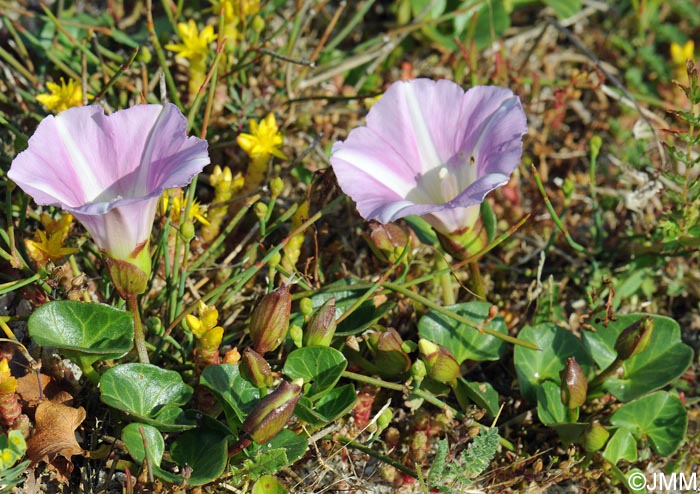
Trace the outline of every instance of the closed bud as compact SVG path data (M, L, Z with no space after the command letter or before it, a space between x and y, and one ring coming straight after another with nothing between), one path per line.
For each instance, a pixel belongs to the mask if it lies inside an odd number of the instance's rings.
M574 357L568 357L566 363L565 368L560 372L561 386L561 399L563 403L567 408L572 409L578 408L584 404L586 400L588 388L588 382L584 372Z
M614 348L617 353L620 360L626 360L641 353L649 346L653 333L654 325L654 321L651 317L646 316L626 328L617 338Z
M260 354L249 348L245 348L241 357L240 369L242 376L258 388L265 388L271 385L273 380L271 367L268 363Z
M182 236L183 240L188 241L192 240L195 236L195 228L193 222L188 220L189 221L184 221L180 227L180 235Z
M396 330L390 328L379 334L376 342L375 359L379 373L384 376L395 376L403 373L409 370L411 365L411 360L402 347L402 339Z
M305 298L300 299L299 304L300 312L305 316L309 316L312 314L313 310L313 303L311 299L307 297L303 297Z
M291 306L291 296L287 285L283 285L280 288L264 296L255 308L251 317L249 329L255 350L262 355L268 352L275 350L282 342L286 336L288 331Z
M428 376L437 381L452 386L461 375L460 365L456 360L452 353L445 347L431 342L425 339L420 339L418 346L426 365Z
M408 242L408 236L402 228L393 223L388 223L383 225L376 221L371 221L369 226L371 230L369 245L371 249L380 260L387 262L396 262Z
M274 177L270 182L270 189L271 197L275 198L279 196L282 192L284 188L284 184L283 180L279 177Z
M303 331L301 327L295 324L292 324L289 329L289 336L294 344L296 348L301 348L303 344Z
M583 435L582 441L584 449L588 452L593 452L601 450L605 445L610 435L606 428L597 421L595 421L587 425Z
M257 202L254 206L254 212L256 216L259 220L262 220L266 218L268 211L268 207L265 203L261 202Z
M242 430L251 436L256 443L263 444L275 437L284 427L292 416L295 407L301 395L301 383L283 381L278 388L257 403L246 418L242 426Z
M419 382L423 380L427 374L427 369L425 364L422 359L418 359L411 365L411 374L415 381Z
M330 346L337 326L336 319L336 313L335 298L329 298L318 310L312 314L307 323L303 335L303 342L304 346Z

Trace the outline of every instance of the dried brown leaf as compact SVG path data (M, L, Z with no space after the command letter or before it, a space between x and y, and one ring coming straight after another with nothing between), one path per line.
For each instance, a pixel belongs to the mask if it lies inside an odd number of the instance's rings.
M35 416L35 429L34 433L27 442L27 455L33 466L41 461L52 462L58 455L63 456L69 463L72 455L83 454L84 450L78 444L75 437L75 430L86 418L85 408L73 408L62 404L46 401L38 405Z

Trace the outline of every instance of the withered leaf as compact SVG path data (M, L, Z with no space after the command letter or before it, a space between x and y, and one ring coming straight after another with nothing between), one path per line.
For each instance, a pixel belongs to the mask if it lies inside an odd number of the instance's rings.
M35 417L35 429L34 433L27 442L27 455L33 466L41 461L51 462L58 454L70 461L71 456L84 453L83 449L78 444L75 437L75 430L86 418L85 408L73 408L62 404L49 401L44 401L37 407Z

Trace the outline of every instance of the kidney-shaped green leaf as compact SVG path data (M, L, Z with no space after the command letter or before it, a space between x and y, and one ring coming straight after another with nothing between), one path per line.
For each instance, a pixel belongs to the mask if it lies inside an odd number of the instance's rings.
M432 310L421 317L418 323L419 335L423 338L446 347L450 350L456 359L460 363L466 360L486 361L497 360L501 358L506 347L505 342L493 336L481 333L474 328L461 323L445 315ZM485 302L468 302L446 307L444 307L474 322L475 325L482 324L489 314L489 310L492 304ZM488 323L485 327L507 335L507 328L503 319L499 316Z
M176 438L170 450L173 461L182 467L188 465L192 470L191 477L187 480L188 485L197 486L209 483L219 478L223 473L228 459L227 442L229 436L207 429L200 428L188 431Z
M669 456L677 450L686 433L688 419L686 411L679 398L664 391L658 391L621 406L611 417L610 421L614 425L628 429L638 438L647 437L656 451L663 456Z
M519 333L518 337L524 341L536 344L541 350L534 350L517 345L514 350L514 361L521 392L526 399L532 402L536 401L537 395L536 388L548 380L560 383L559 372L564 368L567 358L573 356L589 378L592 373L593 361L580 342L570 331L551 323L544 323L533 326L527 326Z
M111 359L120 358L131 350L133 343L133 320L130 313L107 305L94 303L84 303L72 301L54 301L42 305L28 319L28 332L37 345L53 347L85 356L92 356L89 360L93 362L99 359Z
M224 408L230 427L237 429L260 398L260 392L254 385L240 375L239 366L234 364L221 364L206 367L203 371L200 380L200 384L210 389L221 403Z
M163 369L150 364L128 363L111 368L102 375L100 379L101 400L106 404L135 417L140 421L150 424L163 431L185 430L191 428L192 424L185 420L183 412L179 407L187 403L190 399L193 392L192 388L184 383L179 373Z
M306 395L309 399L317 398L332 388L340 378L347 365L344 355L336 349L328 347L305 347L297 349L290 353L286 360L283 370L284 374L293 379L302 378L305 383L312 382L312 386Z
M134 423L129 423L122 431L121 437L127 448L130 455L137 463L141 464L146 457L147 452L152 465L160 466L165 448L164 440L160 432L154 427L146 424Z
M621 376L614 376L606 380L604 388L622 401L630 401L665 385L685 372L692 360L693 350L681 341L680 327L676 321L664 316L644 314L629 314L619 316L606 327L601 323L593 324L596 331L584 331L583 336L584 343L600 368L603 369L612 363L616 356L614 348L618 336L626 328L643 317L651 317L654 322L654 328L650 344L644 351L624 362Z

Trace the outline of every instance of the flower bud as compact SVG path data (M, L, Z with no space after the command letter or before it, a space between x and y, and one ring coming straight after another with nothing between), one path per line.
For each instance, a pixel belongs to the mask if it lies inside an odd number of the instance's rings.
M278 388L257 403L246 418L242 426L242 430L251 436L256 443L263 444L275 437L284 427L292 416L295 407L301 395L301 385L295 382L291 383L283 381Z
M186 221L184 221L180 227L180 235L182 236L183 240L188 241L192 240L195 236L195 228L193 223L190 219Z
M381 260L385 262L396 262L408 242L408 236L402 228L393 223L388 223L383 225L376 221L371 221L369 226L371 230L369 246L376 256Z
M268 363L260 354L247 347L243 352L240 365L240 371L244 378L259 388L265 388L271 385L273 380L271 367Z
M271 180L269 185L270 189L271 197L275 198L279 196L282 192L284 188L284 182L280 177L276 177Z
M262 220L266 218L268 211L268 205L262 202L257 202L254 206L254 212L257 218L262 221Z
M411 374L415 381L420 383L424 379L427 374L427 369L425 364L422 360L418 359L411 365Z
M303 331L301 327L295 324L292 324L289 329L289 336L294 344L296 348L301 348L303 345Z
M439 382L450 385L454 384L461 375L460 365L456 360L452 353L445 347L431 342L425 339L420 339L418 344L419 350L423 356L427 368L428 376Z
M588 388L588 382L584 372L574 357L568 357L566 363L565 368L560 372L561 386L561 399L563 403L567 408L572 409L578 408L584 404L586 400Z
M408 371L411 365L411 361L409 357L402 348L402 339L396 330L390 328L378 336L376 345L375 358L379 373L383 376L395 376Z
M337 326L336 319L336 313L335 298L330 298L314 313L312 314L307 323L303 336L303 342L304 346L330 346Z
M587 426L584 432L582 440L582 445L587 452L593 452L601 450L605 445L610 435L606 428L597 421L594 421Z
M255 350L262 355L268 352L275 350L282 342L287 335L291 308L291 296L287 285L283 285L280 288L264 296L257 305L252 314L249 329Z
M307 297L303 297L299 302L299 308L301 313L305 316L309 316L312 314L313 310L313 303L311 299Z
M618 355L618 359L622 360L626 360L641 353L649 346L653 333L654 325L654 321L651 317L646 316L627 327L617 338L614 348Z

